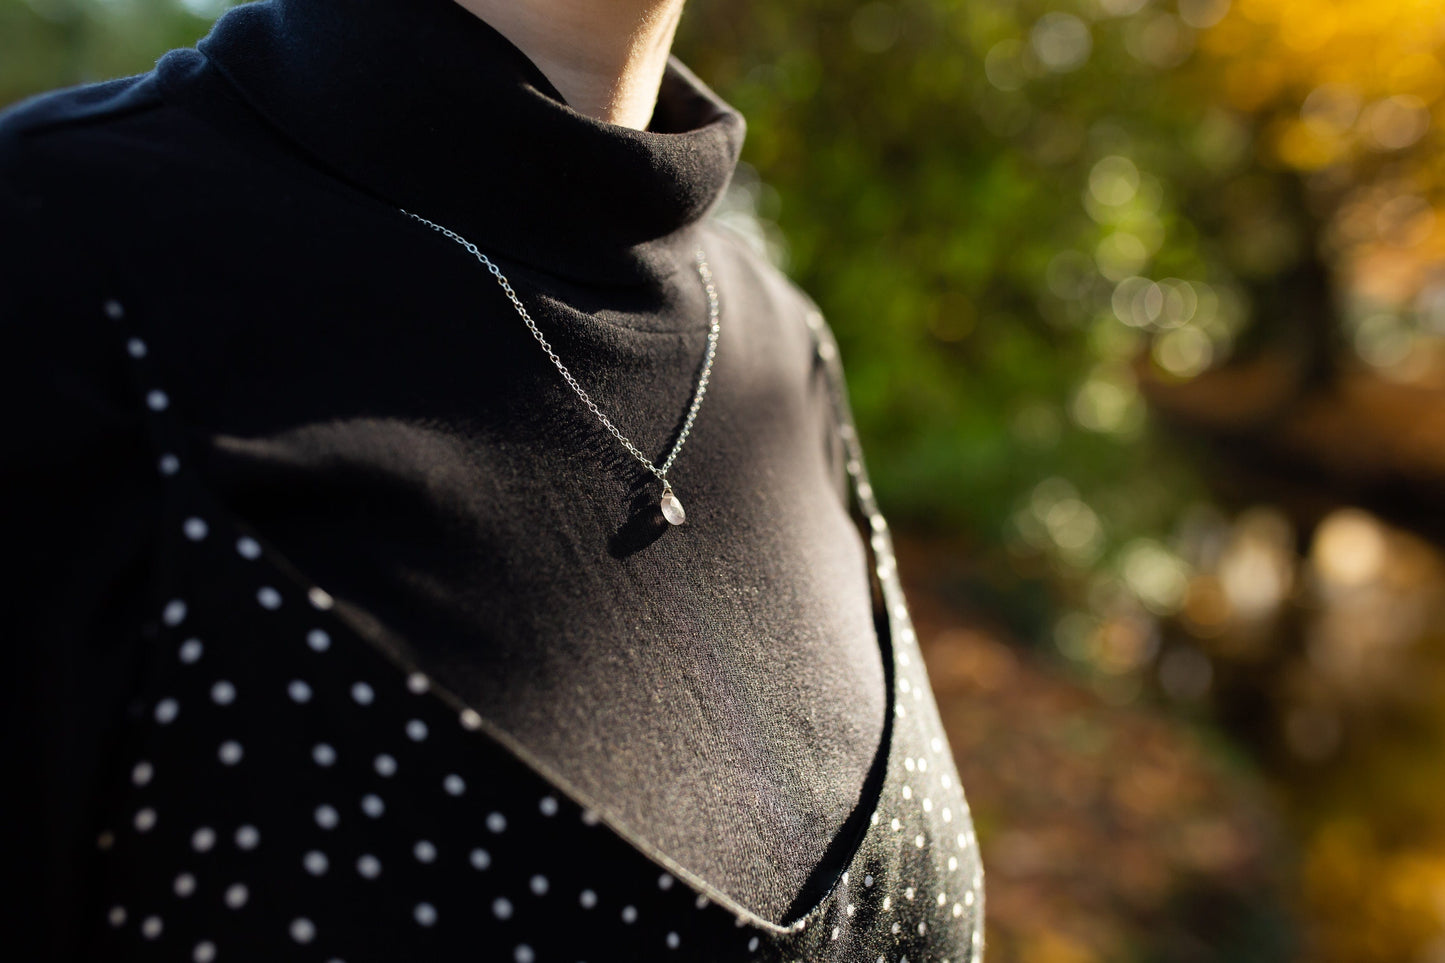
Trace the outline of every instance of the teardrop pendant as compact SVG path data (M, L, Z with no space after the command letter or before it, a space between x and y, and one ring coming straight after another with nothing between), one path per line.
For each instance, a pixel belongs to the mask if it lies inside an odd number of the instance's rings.
M661 511L665 519L672 525L680 525L685 522L686 516L684 509L680 501L668 485L664 490L660 504Z

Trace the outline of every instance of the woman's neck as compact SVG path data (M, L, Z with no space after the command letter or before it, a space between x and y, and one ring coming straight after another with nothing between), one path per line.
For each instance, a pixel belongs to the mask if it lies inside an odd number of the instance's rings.
M504 36L532 60L576 111L606 122L645 130L651 118L684 0L455 0Z

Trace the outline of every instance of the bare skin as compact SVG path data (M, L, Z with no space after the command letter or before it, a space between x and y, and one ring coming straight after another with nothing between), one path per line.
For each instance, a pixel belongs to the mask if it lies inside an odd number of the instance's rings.
M646 128L652 115L684 0L455 0L506 37L533 61L576 111L602 121L641 130Z

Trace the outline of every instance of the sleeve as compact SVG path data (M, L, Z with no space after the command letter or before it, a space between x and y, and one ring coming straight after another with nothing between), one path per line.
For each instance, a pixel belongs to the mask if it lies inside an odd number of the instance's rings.
M0 542L8 556L0 662L7 772L0 782L0 857L11 896L0 902L0 928L10 960L72 959L88 927L80 917L104 788L115 774L110 740L124 714L138 670L147 573L162 489L148 471L147 437L114 331L106 327L104 283L89 261L93 248L61 228L59 191L36 189L44 178L17 172L15 135L0 132L0 267L0 329L5 340L2 384L6 443L0 449Z

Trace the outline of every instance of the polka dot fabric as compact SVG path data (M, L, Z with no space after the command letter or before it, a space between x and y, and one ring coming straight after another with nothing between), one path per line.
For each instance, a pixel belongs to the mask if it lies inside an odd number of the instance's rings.
M832 388L857 509L869 529L875 598L891 692L883 779L870 782L869 817L853 840L847 868L819 901L787 926L763 920L651 848L641 836L590 807L568 782L419 671L403 644L310 581L194 479L159 364L121 301L100 307L119 329L156 449L154 466L169 487L162 524L152 651L114 776L116 805L96 834L93 957L108 960L312 960L324 963L413 960L585 961L978 961L982 955L982 873L969 811L940 725L897 578L888 531L868 486L832 336L816 311L808 319Z

